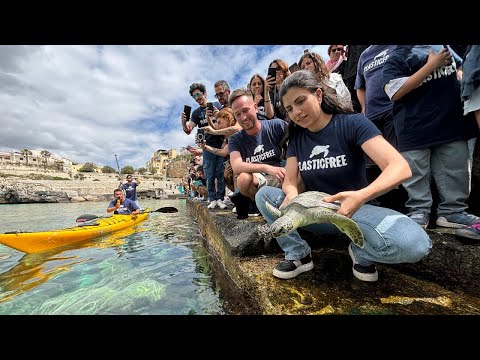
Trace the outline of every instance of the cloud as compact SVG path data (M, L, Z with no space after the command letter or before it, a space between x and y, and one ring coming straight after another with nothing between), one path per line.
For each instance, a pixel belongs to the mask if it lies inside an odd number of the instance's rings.
M266 74L269 63L276 58L284 59L288 64L297 61L305 48L316 51L326 58L326 45L258 46L241 45L191 46L158 45L152 46L98 46L72 45L68 46L0 46L0 150L44 149L79 163L89 162L116 167L114 154L118 156L120 166L144 167L156 149L178 149L189 144L193 145L193 135L184 135L180 123L180 117L184 104L197 107L187 90L192 82L205 83L209 100L214 100L213 84L220 79L226 80L233 89L245 86L253 73Z

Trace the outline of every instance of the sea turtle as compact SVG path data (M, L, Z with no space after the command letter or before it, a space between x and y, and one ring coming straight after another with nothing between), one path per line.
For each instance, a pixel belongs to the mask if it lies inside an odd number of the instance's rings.
M363 234L358 225L351 219L345 216L336 213L340 206L338 202L330 203L322 201L324 197L329 195L323 192L313 191L308 191L295 196L288 205L281 209L276 208L268 202L266 202L266 207L271 214L277 218L270 226L270 232L273 237L277 238L290 233L298 228L312 224L325 223L331 223L344 233L358 246L364 248L364 239Z

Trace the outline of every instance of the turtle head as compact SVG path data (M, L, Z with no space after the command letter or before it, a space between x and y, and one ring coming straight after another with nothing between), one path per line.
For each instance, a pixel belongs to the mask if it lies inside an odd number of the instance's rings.
M270 227L270 231L273 237L276 238L283 236L289 233L293 230L293 225L291 221L285 221L284 222L285 218L281 218L272 223Z

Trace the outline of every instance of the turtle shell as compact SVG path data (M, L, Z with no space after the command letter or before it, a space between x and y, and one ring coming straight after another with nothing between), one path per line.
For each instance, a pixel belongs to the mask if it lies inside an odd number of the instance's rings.
M340 204L338 202L330 203L324 202L322 199L325 197L330 195L326 193L317 191L308 191L298 195L294 198L292 200L284 209L286 211L293 204L297 204L303 207L307 208L324 207L331 210L336 211L340 208Z

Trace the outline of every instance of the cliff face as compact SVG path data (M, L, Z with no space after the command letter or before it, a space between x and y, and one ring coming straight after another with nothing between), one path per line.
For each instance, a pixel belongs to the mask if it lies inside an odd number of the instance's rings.
M178 159L180 160L175 159L169 166L167 170L167 177L170 178L183 178L188 172L187 170L190 164L190 161L186 159Z

